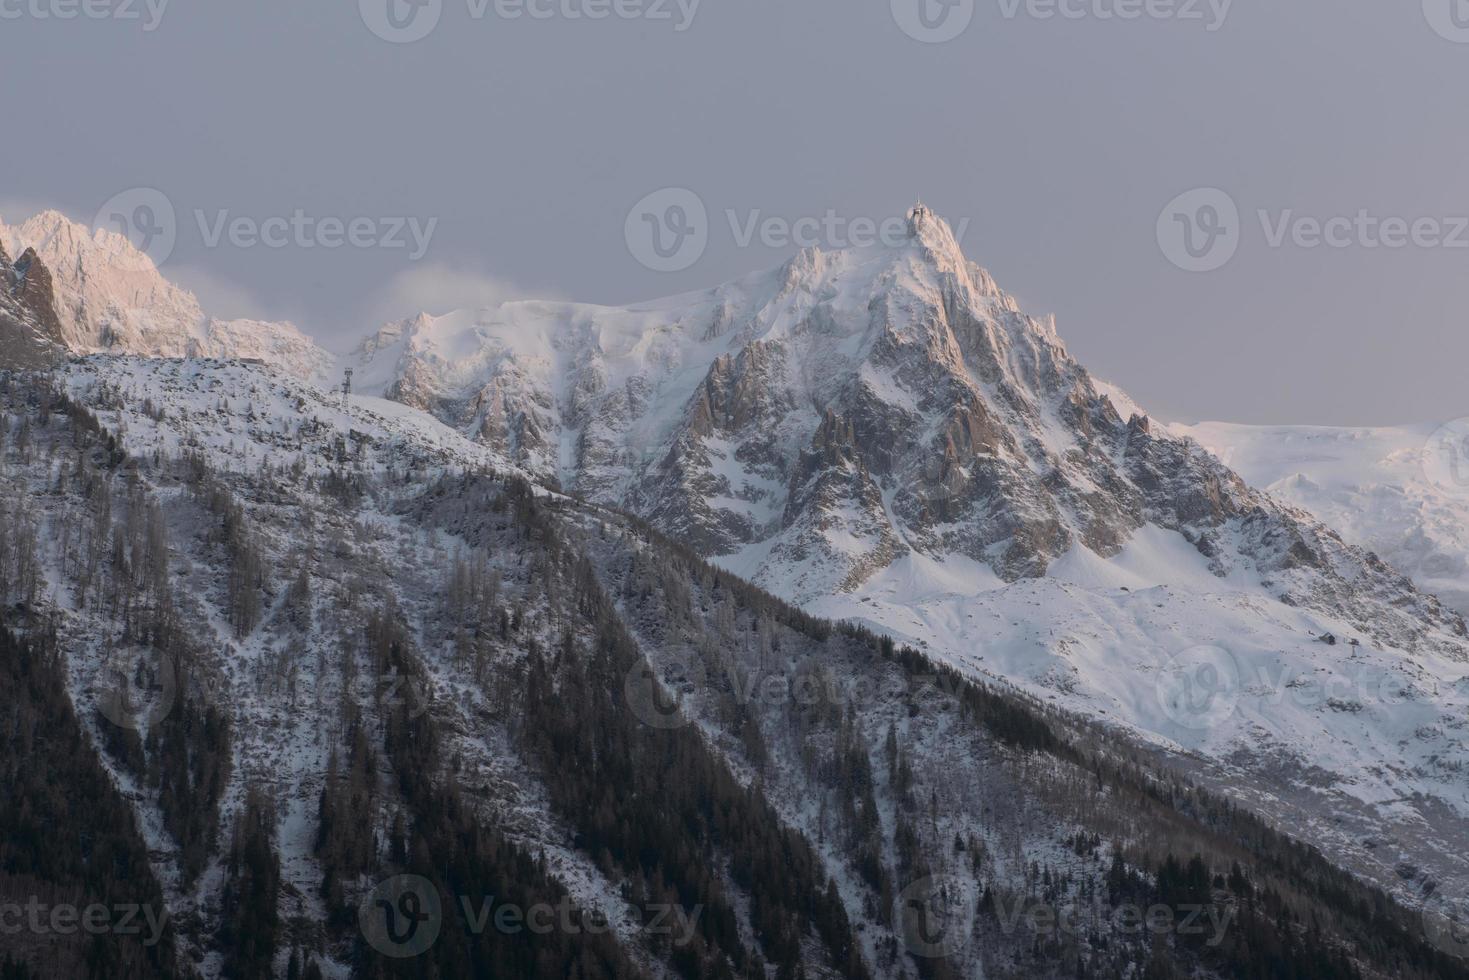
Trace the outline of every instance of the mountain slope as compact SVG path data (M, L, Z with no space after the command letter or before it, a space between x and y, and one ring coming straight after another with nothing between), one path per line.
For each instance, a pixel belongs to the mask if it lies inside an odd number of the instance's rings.
M185 965L205 976L283 974L298 956L328 976L1035 977L1088 975L1197 975L1464 976L1440 932L1225 802L1188 785L1125 737L941 667L870 633L810 618L688 554L633 519L536 488L497 464L493 452L408 408L366 400L349 405L261 366L92 356L52 378L0 375L0 513L16 533L0 543L0 610L9 619L23 600L53 641L76 714L137 816ZM570 908L548 934L474 925L483 909ZM383 906L428 916L434 938L418 949L379 914ZM1146 932L1125 925L1144 908L1170 921Z
M1109 559L1145 524L1180 532L1224 575L1241 563L1265 573L1311 569L1330 579L1359 577L1380 597L1393 597L1400 584L1248 487L1215 459L1138 417L1124 420L1047 324L1024 315L983 270L966 261L941 219L918 211L907 247L803 252L785 267L702 293L618 310L537 302L407 321L382 329L355 352L366 384L392 398L433 412L537 475L585 498L625 507L801 601L854 590L902 557L961 558L987 565L1005 582L1040 575L1076 545ZM1457 637L1464 628L1430 598L1403 594L1416 619ZM1399 639L1414 642L1428 633L1398 616Z
M1204 804L1170 793L1140 826L1127 816L1179 770L1320 847L1332 862L1427 910L1469 894L1465 625L1458 615L1309 514L1252 488L1201 446L1153 424L1072 360L1049 323L1030 318L960 251L943 223L920 210L903 247L802 253L784 267L709 291L621 309L530 302L386 326L349 359L369 397L342 399L256 364L89 356L58 375L66 397L101 419L95 454L139 492L109 573L83 557L107 540L94 472L27 462L17 479L78 492L40 501L51 602L66 614L75 700L90 705L112 633L133 637L134 591L188 623L161 635L198 637L196 696L162 758L228 758L225 775L188 806L142 782L160 749L95 729L133 795L168 898L200 923L180 939L211 975L227 970L232 946L215 938L238 898L220 828L273 827L283 910L332 927L311 946L337 974L372 958L339 924L375 873L435 867L407 858L454 848L477 820L500 828L461 855L468 867L511 876L536 895L564 889L584 908L611 909L619 948L639 969L699 975L691 960L822 973L898 969L940 976L888 911L908 884L956 873L959 828L987 822L988 786L1025 799L982 850L1011 853L962 887L1035 894L1026 864L1056 863L1098 888L1057 830L1124 838L1112 851L1157 887L1167 854L1143 843ZM639 930L640 903L668 888L713 914L693 955ZM907 699L872 694L946 669L944 685L1011 684L980 728L947 729L973 694ZM974 939L959 963L1046 976L1019 958L1037 937L1004 930ZM430 719L388 699L343 696L361 679L391 672L435 691ZM804 850L796 909L747 864L751 853ZM929 792L928 824L902 815L916 805L890 752L884 725L919 748L908 764ZM183 576L177 593L149 570L154 503ZM646 864L647 853L701 854L714 847L716 874ZM626 715L664 731L668 696L682 700L673 729L703 736L647 742ZM453 958L522 955L475 939L433 954ZM1190 835L1175 857L1206 851L1221 875L1231 848ZM665 825L714 798L732 822ZM735 572L823 617L814 621L744 588ZM295 678L308 679L314 708L279 709ZM847 693L813 710L795 695L833 682ZM1065 802L1035 789L1060 758ZM615 949L562 950L623 972ZM327 812L372 814L334 822L328 843L309 829ZM11 407L46 419L51 396L31 393ZM1126 944L1094 965L1122 969L1142 952ZM1111 790L1088 773L1145 766ZM200 750L185 734L199 724L225 733ZM534 724L504 722L510 706L536 705ZM1452 931L1428 931L1438 948L1461 953ZM434 881L446 893L483 884L475 880ZM1178 963L1230 972L1193 952ZM382 855L371 827L401 842ZM672 537L723 569L677 553ZM323 742L323 710L341 720ZM267 806L260 783L286 788Z
M1461 613L1469 613L1469 495L1454 469L1453 448L1436 435L1434 426L1351 428L1291 426L1249 426L1204 422L1194 426L1173 426L1174 431L1192 438L1223 459L1253 485L1267 489L1272 496L1304 509L1343 534L1347 540L1373 551ZM1462 428L1439 431L1445 437Z
M382 329L353 355L362 377L385 396L424 409L566 492L632 512L726 568L821 615L860 621L971 672L990 671L1055 704L1115 722L1191 759L1235 792L1330 845L1336 859L1406 894L1449 881L1469 885L1459 843L1469 831L1462 773L1468 755L1469 649L1463 619L1377 556L1348 543L1323 522L1251 487L1210 453L1134 412L1122 419L1109 392L1069 355L1049 322L1029 317L960 251L941 219L917 209L905 245L800 254L783 267L704 292L619 309L534 302L405 321ZM1198 706L1178 699L1180 687L1207 675L1224 683Z
M134 247L125 236L103 229L93 232L56 211L45 211L12 228L0 223L0 244L16 255L31 248L52 272L59 341L74 352L85 353L101 350L150 356L175 357L189 356L261 359L307 379L324 375L333 359L292 324L244 320L221 320L206 315L193 295L164 279L148 256Z

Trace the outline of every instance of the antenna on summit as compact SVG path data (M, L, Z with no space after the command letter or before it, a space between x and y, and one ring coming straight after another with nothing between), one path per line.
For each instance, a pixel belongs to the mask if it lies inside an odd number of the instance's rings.
M917 237L931 213L922 203L920 195L917 204L909 215L909 229L910 237Z
M351 382L353 374L353 369L347 367L341 390L341 406L344 411L350 411Z

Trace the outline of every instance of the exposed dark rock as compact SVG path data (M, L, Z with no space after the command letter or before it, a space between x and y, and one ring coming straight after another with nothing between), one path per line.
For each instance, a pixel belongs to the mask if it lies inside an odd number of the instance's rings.
M60 325L55 310L54 291L50 274L33 249L28 249L12 264L5 252L0 249L0 368L31 370L49 368L62 356Z

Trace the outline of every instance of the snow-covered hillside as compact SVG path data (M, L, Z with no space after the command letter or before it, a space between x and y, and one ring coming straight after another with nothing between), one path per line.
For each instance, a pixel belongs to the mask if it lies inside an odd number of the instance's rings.
M938 579L994 598L997 619L965 636L961 619L983 606L954 601L947 637L994 646L967 660L936 643L937 626L914 638L963 670L957 675L862 631L807 618L613 512L522 484L499 453L409 406L371 398L341 398L263 365L91 355L47 377L0 375L0 513L14 500L35 604L60 633L61 666L80 720L137 819L191 973L236 976L240 950L225 939L240 899L239 843L263 788L274 810L266 859L278 861L277 886L262 898L292 927L261 947L280 976L294 947L330 976L457 974L469 947L486 963L518 940L445 919L438 944L397 971L353 915L392 874L416 873L451 901L486 881L556 895L608 917L608 939L633 965L589 976L730 976L699 957L750 961L752 975L932 978L990 976L1139 975L1146 962L1206 976L1277 957L1320 966L1346 956L1369 977L1434 976L1431 957L1455 952L1424 933L1416 912L1424 874L1449 891L1464 870L1433 830L1416 823L1423 801L1370 812L1386 792L1437 791L1438 762L1359 741L1388 776L1352 784L1371 845L1319 832L1306 792L1342 771L1285 769L1296 795L1272 797L1258 759L1223 758L1231 792L1364 875L1394 880L1412 912L1396 909L1246 814L1181 783L1123 732L994 687L975 687L988 659L1021 673L1055 649L1040 622L1079 633L1074 617L1114 604L1132 616L1131 649L1090 647L1087 680L1133 714L1186 729L1176 744L1220 751L1178 702L1154 701L1149 655L1212 601L1217 629L1250 633L1240 661L1251 668L1314 617L1202 597L1215 576L1179 535L1144 527L1114 560L1067 553L1042 578L1006 583L986 565L934 565L899 582L885 569L872 585L922 590ZM1118 907L1174 908L1213 916L1211 938L1133 936L1116 926ZM704 917L691 953L649 928L642 901L685 892ZM121 716L108 679L165 671L173 655L188 668L176 685L137 682L138 710ZM224 753L223 778L180 794L166 775L187 759L215 765ZM1197 856L1196 889L1181 899L1165 878L1165 856ZM1016 911L1059 908L1081 925L1056 935ZM1432 725L1435 701L1415 689L1401 724ZM1343 640L1335 651L1375 670L1389 658ZM925 616L943 596L892 593ZM1241 714L1275 725L1250 693ZM16 556L0 547L0 597ZM1375 864L1343 859L1344 845L1368 849ZM526 856L490 875L484 863L506 854ZM113 730L119 720L139 726L133 741ZM1145 589L1164 570L1176 585Z
M60 372L65 388L87 404L117 411L125 443L133 454L175 456L188 452L201 454L220 472L250 472L260 468L291 468L302 474L319 475L344 467L374 475L400 471L422 479L453 469L482 468L520 474L500 453L472 441L427 414L392 401L358 394L345 401L339 391L326 391L273 369L234 360L151 358L93 355L73 360ZM138 411L146 402L150 411Z
M1445 444L1445 436L1469 434L1463 423L1444 431L1433 425L1367 428L1288 426L1249 426L1220 423L1173 427L1179 434L1192 437L1221 458L1251 484L1314 514L1350 541L1372 550L1460 612L1469 613L1469 482L1459 482L1450 453L1463 448Z
M0 243L15 257L32 247L52 274L62 342L75 352L106 351L164 357L192 356L261 359L305 379L325 377L333 358L291 323L217 319L206 314L193 294L166 280L146 254L136 249L126 237L106 229L91 230L56 211L45 211L12 228L0 220Z

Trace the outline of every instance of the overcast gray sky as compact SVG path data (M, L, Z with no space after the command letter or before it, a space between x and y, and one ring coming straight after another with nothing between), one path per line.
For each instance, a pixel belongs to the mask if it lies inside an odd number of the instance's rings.
M1347 424L1442 420L1469 414L1469 235L1453 218L1469 215L1469 136L1464 107L1469 61L1469 1L1235 0L1220 24L1221 0L1059 0L1006 0L923 0L838 0L650 0L525 0L552 17L504 17L506 0L391 0L338 0L169 3L153 25L159 0L119 0L115 16L56 19L84 0L0 0L0 59L7 92L0 187L7 222L26 207L54 206L87 221L107 198L133 187L159 188L178 209L178 241L163 271L194 287L219 314L288 317L338 348L386 317L508 292L620 304L714 284L782 261L795 247L741 241L726 217L885 219L920 195L965 232L964 248L1035 314L1057 313L1061 334L1084 362L1166 418ZM195 212L263 220L299 211L312 218L439 219L423 258L393 248L210 247ZM707 249L688 269L659 273L640 263L624 238L630 208L666 186L692 189L709 212ZM1168 215L1164 205L1193 188L1223 189L1241 217L1204 209L1196 196ZM1193 232L1194 260L1220 269L1184 272L1167 229ZM1371 223L1393 217L1414 225L1401 248L1370 247L1400 230ZM1309 221L1351 217L1316 248ZM413 43L390 42L373 33L418 32L436 25Z

